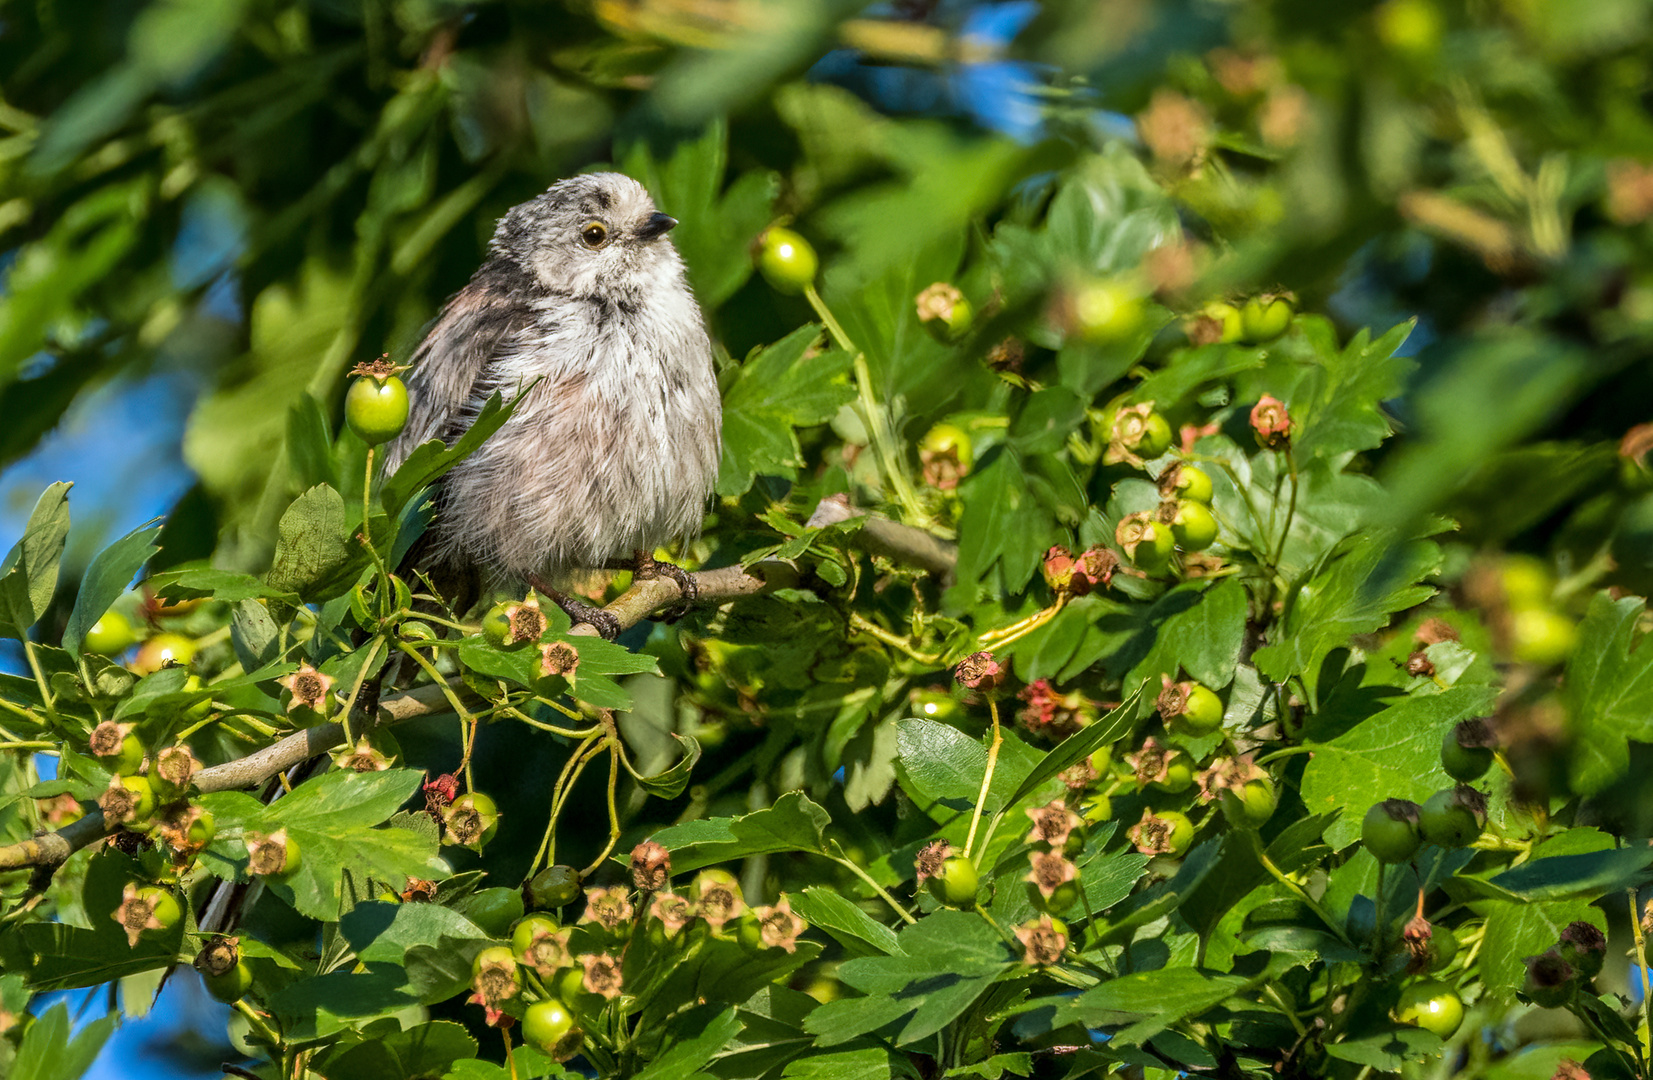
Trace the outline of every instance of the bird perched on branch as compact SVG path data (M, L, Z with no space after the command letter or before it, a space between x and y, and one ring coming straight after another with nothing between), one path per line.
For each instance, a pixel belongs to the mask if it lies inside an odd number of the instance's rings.
M632 566L640 576L670 574L692 601L693 581L678 568L650 558L656 546L697 534L716 478L720 454L721 406L705 324L668 233L678 222L657 210L643 185L619 173L594 173L560 181L540 196L512 208L498 223L482 266L445 307L413 355L408 384L411 409L406 429L387 449L386 468L393 471L424 440L460 438L496 390L508 401L527 390L509 421L439 482L437 515L414 558L438 571L477 568L492 585L524 580L610 639L619 631L616 619L559 591L577 570Z

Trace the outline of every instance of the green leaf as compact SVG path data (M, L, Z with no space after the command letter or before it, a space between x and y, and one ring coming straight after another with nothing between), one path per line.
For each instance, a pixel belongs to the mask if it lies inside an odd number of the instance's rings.
M845 377L852 357L838 349L807 355L821 334L818 326L809 323L749 358L723 396L723 444L717 493L723 496L743 495L758 474L792 478L804 463L795 428L824 423L855 396Z
M1137 708L1143 692L1139 689L1130 694L1122 703L1076 734L1064 740L1046 754L1018 786L1006 802L1011 807L1033 793L1038 788L1095 751L1118 740L1134 724Z
M820 1045L836 1045L912 1013L896 1040L899 1046L928 1038L969 1008L1011 964L1006 946L979 915L942 910L904 928L898 936L900 955L850 959L841 964L837 973L846 983L874 997L833 1002L823 1006L805 1020L805 1029L820 1036ZM859 1004L870 1000L880 1005Z
M407 829L372 827L388 819L419 787L423 774L403 768L374 773L330 772L300 785L291 793L268 807L238 792L203 795L200 803L215 815L219 834L202 858L209 871L226 880L245 880L246 850L243 835L250 830L267 834L284 827L300 849L301 863L296 871L267 881L267 887L307 916L326 921L338 920L341 908L343 871L348 870L360 880L371 878L400 886L408 876L439 880L450 873L433 840Z
M40 496L21 537L0 564L0 637L25 641L28 630L46 611L57 584L61 558L69 529L68 483L58 482L50 485Z
M428 441L415 448L392 476L385 479L380 492L380 502L389 518L396 521L408 502L417 494L456 466L504 424L527 395L532 383L515 396L509 404L502 405L500 396L497 392L484 404L471 426L450 447L437 440Z
M1605 921L1601 912L1584 900L1565 900L1550 902L1489 902L1484 909L1486 930L1482 945L1480 972L1488 992L1508 1002L1524 981L1526 970L1523 958L1540 954L1556 944L1562 930L1575 921L1583 921L1605 931Z
M709 1017L703 1015L713 1010L703 1009L692 1014L697 1034L692 1038L677 1042L636 1075L636 1080L677 1080L695 1073L713 1060L743 1027L735 1006L730 1006Z
M841 942L847 937L887 955L901 953L901 947L895 932L870 917L862 909L835 890L813 886L789 897L792 908L814 928L825 930Z
M209 596L221 602L232 603L253 599L269 599L295 605L300 602L297 593L274 588L253 575L202 567L162 572L149 577L148 584L161 596L168 599L182 600Z
M963 504L960 520L957 576L959 584L955 591L968 592L997 567L1001 567L1000 587L1007 593L1019 592L1031 578L1047 545L1063 539L1054 518L1036 499L1019 457L1006 449L988 453L961 485L960 494Z
M1432 587L1417 583L1438 569L1440 557L1437 546L1425 541L1398 542L1395 534L1384 531L1370 531L1351 538L1327 566L1301 587L1286 613L1283 628L1270 635L1279 639L1257 650L1252 660L1261 673L1278 683L1299 675L1314 694L1322 661L1333 649L1345 647L1352 635L1373 632L1386 624L1391 614L1423 602L1435 593Z
M1162 674L1179 680L1184 672L1194 680L1218 691L1233 679L1245 634L1248 599L1245 589L1238 580L1228 579L1210 587L1200 582L1188 582L1171 589L1142 612L1142 626L1131 640L1121 645L1117 656L1108 660L1110 671L1130 661L1124 658L1141 655L1124 680L1124 686L1152 697L1160 692Z
M1405 322L1394 327L1374 342L1363 327L1340 353L1327 348L1316 365L1304 365L1300 381L1282 396L1289 401L1294 422L1293 451L1301 457L1324 457L1340 459L1354 453L1377 448L1391 433L1391 425L1380 404L1399 396L1416 362L1394 355L1409 336L1416 322Z
M1653 849L1642 847L1613 849L1582 854L1541 857L1490 878L1486 884L1497 890L1498 895L1533 902L1579 899L1592 901L1644 883L1649 877L1648 868L1653 865Z
M134 530L98 554L86 571L63 634L62 647L72 655L78 655L85 635L124 591L144 564L157 549L154 542L160 531L158 526L147 524Z
M1436 791L1453 783L1440 766L1440 745L1447 729L1460 721L1489 715L1498 692L1482 686L1457 686L1438 694L1404 698L1328 741L1312 744L1314 752L1303 773L1302 797L1309 814L1342 811L1342 816L1328 827L1324 836L1334 849L1340 850L1359 838L1362 817L1370 806L1385 799L1400 798L1422 803Z
M41 991L88 987L172 965L183 943L184 921L165 931L144 933L134 947L113 917L128 883L141 880L144 875L137 861L110 850L95 854L88 864L80 902L91 929L61 923L29 922L16 929L22 943L35 959L28 972L30 989Z
M654 834L653 839L671 851L674 873L680 873L757 854L792 851L822 854L826 851L823 830L831 821L826 811L799 792L786 792L769 808L738 817L708 819L671 826Z
M1247 985L1246 978L1216 975L1188 968L1177 967L1120 976L1106 981L1059 1006L1059 1017L1074 1016L1087 1026L1123 1026L1110 1041L1110 1045L1139 1045L1175 1024L1199 1016L1221 1004Z
M1571 774L1573 788L1581 794L1595 794L1629 768L1628 741L1653 742L1653 648L1644 647L1638 629L1645 613L1645 600L1636 596L1615 600L1604 590L1593 597L1568 664L1561 690L1573 728Z
M119 1023L120 1014L111 1013L91 1022L71 1037L72 1026L67 1003L60 1001L34 1020L22 1038L9 1080L76 1080L90 1068L105 1043Z
M478 1049L478 1043L459 1022L440 1020L416 1025L404 1030L393 1020L379 1022L363 1032L368 1039L319 1063L330 1073L359 1080L404 1080L408 1078L440 1075L459 1061L474 1058Z
M369 558L360 546L354 542L343 498L334 488L324 484L309 489L292 502L278 524L279 537L272 566L266 579L272 589L296 594L308 602L322 602L344 594L354 583Z
M908 1056L881 1045L856 1043L834 1051L812 1053L789 1062L782 1073L783 1080L918 1080L919 1074Z
M1383 1032L1330 1042L1324 1048L1329 1056L1386 1073L1399 1073L1406 1062L1422 1060L1440 1055L1444 1047L1442 1040L1434 1034L1415 1027L1402 1026Z
M694 766L702 756L699 742L692 737L671 732L672 738L677 741L682 749L682 755L673 765L661 772L650 776L634 776L639 787L658 798L674 799L687 788Z
M296 399L287 413L286 452L297 485L306 489L319 485L339 486L340 479L335 461L333 441L328 420L319 401L308 392Z

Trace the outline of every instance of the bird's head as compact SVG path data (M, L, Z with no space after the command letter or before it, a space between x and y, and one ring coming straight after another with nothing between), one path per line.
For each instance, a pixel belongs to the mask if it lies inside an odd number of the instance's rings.
M644 186L621 173L600 172L581 175L557 183L540 196L514 207L499 221L491 245L492 251L516 260L548 290L580 296L625 294L641 291L665 278L681 275L681 261L666 235L677 221L658 211Z

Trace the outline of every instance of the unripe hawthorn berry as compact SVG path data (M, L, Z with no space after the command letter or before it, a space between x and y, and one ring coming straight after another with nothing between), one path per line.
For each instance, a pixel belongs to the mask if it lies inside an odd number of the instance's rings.
M168 890L152 886L141 886L130 882L123 888L122 901L110 915L127 935L130 946L135 947L142 935L163 932L177 925L182 916L182 909L177 898Z
M1142 297L1136 289L1117 279L1090 279L1073 284L1058 298L1056 306L1056 323L1086 342L1104 344L1120 341L1133 335L1141 328L1145 315Z
M1245 341L1252 344L1261 344L1279 337L1290 325L1294 312L1291 301L1284 296L1264 295L1248 299L1241 311L1242 334Z
M537 873L525 886L525 895L529 908L539 910L563 907L581 895L581 877L573 867L559 864L548 867Z
M1565 615L1547 607L1534 607L1511 611L1509 622L1510 655L1521 663L1543 666L1559 665L1570 656L1577 642L1578 632L1572 620Z
M1362 821L1362 844L1380 863L1399 863L1411 858L1422 842L1418 826L1419 806L1407 800L1391 799L1374 804L1367 812Z
M1175 502L1175 510L1170 522L1172 534L1176 544L1186 551L1203 551L1214 543L1218 534L1218 524L1210 509L1203 503L1188 499Z
M1174 540L1168 527L1153 520L1148 514L1139 512L1125 516L1116 527L1116 540L1134 565L1146 573L1153 574L1163 571L1169 564L1174 548Z
M1454 788L1444 789L1431 796L1420 809L1418 823L1420 833L1425 840L1444 848L1462 848L1472 843L1480 836L1486 820L1486 797L1471 787L1460 784Z
M89 737L88 748L92 756L105 768L115 773L127 774L136 773L142 765L145 755L143 744L132 731L132 725L110 721L103 721L94 728Z
M302 863L298 842L289 836L284 827L267 834L249 832L245 834L245 841L248 851L248 873L257 876L283 877L296 871Z
M1607 941L1602 931L1589 922L1580 920L1569 924L1561 933L1557 948L1559 955L1576 969L1583 980L1590 980L1600 973L1604 964Z
M1109 462L1130 461L1134 464L1160 457L1169 449L1173 438L1168 421L1154 409L1154 403L1150 401L1120 408L1113 413L1109 427L1109 449L1106 457Z
M973 440L964 429L949 423L937 423L919 441L917 448L922 468L922 476L927 484L939 490L948 491L956 489L963 477L969 473L973 464Z
M1139 852L1144 855L1177 857L1183 854L1191 843L1194 835L1194 828L1189 818L1179 811L1171 810L1154 811L1145 808L1142 819L1128 830L1127 835Z
M1579 985L1579 972L1561 956L1557 949L1553 948L1540 955L1525 957L1526 974L1521 990L1522 994L1534 1004L1544 1008L1562 1007L1572 999Z
M557 1060L566 1060L576 1054L582 1037L574 1027L574 1019L561 1000L549 999L536 1002L527 1008L522 1023L522 1035L526 1040Z
M797 293L813 283L819 267L818 257L809 242L792 230L779 226L770 226L759 239L758 265L761 273L776 290L785 293Z
M1241 828L1259 828L1271 818L1278 804L1278 795L1272 778L1265 774L1246 781L1238 791L1226 789L1221 792L1220 799L1224 815L1231 824Z
M346 396L345 413L347 425L370 447L387 442L399 435L405 426L409 413L409 397L404 383L394 375L379 377L369 375L355 378Z
M140 675L149 674L168 666L189 664L198 649L195 640L174 632L164 632L153 635L147 639L128 663L129 668Z
M122 825L130 829L145 830L151 826L157 803L154 787L149 778L143 775L114 775L109 786L97 800L107 822Z
M1445 732L1441 752L1442 767L1453 779L1465 783L1473 781L1485 774L1494 760L1493 743L1494 735L1486 721L1477 719L1456 724Z
M526 952L540 934L556 934L561 928L557 919L545 913L535 912L526 915L518 921L512 929L511 940L511 948L519 958Z
M700 872L690 885L689 898L698 906L701 916L713 930L719 930L730 920L738 917L746 908L744 897L738 880L728 872L714 867Z
M139 641L138 634L130 619L119 611L109 610L93 624L82 639L82 652L105 656L113 656L124 651Z
M492 798L481 792L470 792L456 799L443 810L444 840L449 843L480 850L497 833L499 818L496 804Z
M1209 505L1213 497L1213 487L1209 474L1196 466L1184 463L1176 463L1167 468L1159 479L1158 484L1162 497L1174 500L1188 500Z
M1436 979L1423 979L1403 990L1396 1007L1395 1018L1399 1022L1423 1028L1444 1039L1456 1032L1463 1019L1463 1001L1448 984Z
M973 320L973 308L960 290L948 283L936 282L919 293L915 300L917 314L920 322L935 339L945 344L956 342L969 331Z

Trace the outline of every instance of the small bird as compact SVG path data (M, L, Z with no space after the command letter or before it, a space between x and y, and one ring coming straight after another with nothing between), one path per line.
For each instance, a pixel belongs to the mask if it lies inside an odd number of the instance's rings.
M468 283L450 299L413 354L408 382L410 412L406 429L387 447L386 470L394 470L420 443L437 438L451 444L467 430L491 395L527 393L507 422L437 484L434 520L413 557L441 575L477 570L491 586L524 581L612 640L620 628L613 616L560 592L577 571L630 565L641 576L668 574L692 601L693 581L677 567L650 558L656 546L697 534L717 475L720 454L721 405L707 332L679 255L667 237L677 220L657 210L645 187L621 173L591 173L558 182L541 195L510 209L496 226L485 260Z

